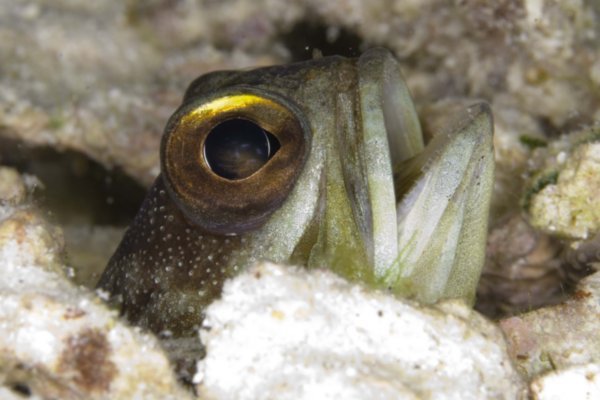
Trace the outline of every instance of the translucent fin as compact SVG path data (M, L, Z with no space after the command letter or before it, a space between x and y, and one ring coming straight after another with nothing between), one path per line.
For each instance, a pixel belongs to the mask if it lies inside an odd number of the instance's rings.
M396 172L396 183L402 186L412 182L411 187L398 205L398 235L399 255L385 275L384 283L394 291L405 297L413 297L425 302L434 302L441 298L463 298L472 302L484 260L489 204L492 191L494 165L492 136L493 128L491 112L488 105L481 103L468 108L459 128L449 135L438 134L422 153L408 162L403 163L405 170Z

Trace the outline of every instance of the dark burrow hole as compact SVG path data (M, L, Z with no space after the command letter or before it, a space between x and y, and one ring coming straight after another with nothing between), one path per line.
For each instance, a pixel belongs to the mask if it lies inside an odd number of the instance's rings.
M70 150L60 151L50 147L33 147L16 140L0 138L0 165L16 168L19 172L35 175L43 184L45 188L36 191L35 198L43 208L50 213L49 219L61 225L79 224L92 225L127 226L133 219L146 193L146 189L118 168L109 169L80 152Z
M71 267L67 270L75 283L93 288L120 241L126 228L133 220L146 194L146 189L119 168L108 169L83 153L71 150L62 151L46 146L32 146L20 141L0 137L0 165L16 168L19 172L34 175L44 186L34 190L32 196L34 203L47 213L47 219L62 228L65 244L65 263Z
M31 390L26 384L20 383L14 383L11 387L12 391L21 396L26 398L31 396L32 394Z
M353 32L344 28L329 25L322 21L316 20L303 20L295 25L287 32L285 32L281 35L283 43L291 54L291 61L301 61L313 58L313 51L318 50L323 56L338 55L349 57L357 57L363 52L366 47L364 42L360 36Z

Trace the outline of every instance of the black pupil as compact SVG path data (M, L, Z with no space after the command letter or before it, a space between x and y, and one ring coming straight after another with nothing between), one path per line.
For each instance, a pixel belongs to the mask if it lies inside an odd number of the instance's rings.
M259 170L275 153L279 147L279 143L275 137L251 121L243 119L231 119L221 123L211 130L206 139L204 146L204 155L209 166L214 173L226 179L234 180L246 178Z

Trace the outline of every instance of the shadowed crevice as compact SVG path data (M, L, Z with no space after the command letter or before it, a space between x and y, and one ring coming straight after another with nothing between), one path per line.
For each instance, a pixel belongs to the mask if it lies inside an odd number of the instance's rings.
M132 221L146 193L145 188L119 168L108 169L82 152L67 150L60 151L48 146L33 146L18 140L0 137L0 165L16 168L19 172L36 176L43 183L43 190L36 191L35 197L42 207L50 212L50 219L62 225L72 224L126 226Z
M358 57L365 49L365 44L362 38L356 33L347 29L330 25L317 19L313 20L302 20L292 27L288 32L284 32L281 36L284 46L291 52L291 62L313 59L313 50L319 50L323 56L338 55L349 57Z

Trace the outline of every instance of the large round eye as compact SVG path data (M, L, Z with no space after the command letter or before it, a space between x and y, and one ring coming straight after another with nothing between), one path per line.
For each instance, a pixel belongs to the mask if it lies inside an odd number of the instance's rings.
M286 101L251 93L224 95L209 101L196 100L182 106L171 118L167 125L161 148L161 163L163 178L169 193L189 220L210 232L222 234L235 234L258 228L282 204L292 189L307 156L310 138L309 130L296 107Z
M239 118L235 118L223 122L211 130L206 139L204 146L204 156L211 170L221 177L232 180L245 178L260 170L275 153L279 147L279 142L275 136L267 132L257 124L251 121Z

